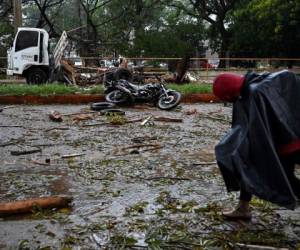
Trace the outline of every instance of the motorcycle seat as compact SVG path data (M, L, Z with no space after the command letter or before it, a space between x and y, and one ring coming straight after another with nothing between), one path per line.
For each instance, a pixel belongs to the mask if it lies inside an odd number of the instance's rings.
M130 87L134 90L136 91L140 90L140 87L137 85L133 84L129 82L127 82Z

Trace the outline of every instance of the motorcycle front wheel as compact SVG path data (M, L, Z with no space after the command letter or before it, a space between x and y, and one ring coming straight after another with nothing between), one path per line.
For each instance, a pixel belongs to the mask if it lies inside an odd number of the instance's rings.
M109 93L105 96L106 101L111 103L118 104L123 104L129 102L130 99L128 95L125 93L119 90L115 90Z
M174 91L170 91L169 93L168 91L168 96L164 95L162 95L158 101L158 107L163 110L169 110L176 107L180 102L181 98L181 94L178 92Z

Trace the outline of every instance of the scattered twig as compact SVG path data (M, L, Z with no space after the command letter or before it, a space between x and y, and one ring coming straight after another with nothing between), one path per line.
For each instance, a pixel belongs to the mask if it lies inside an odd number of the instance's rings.
M230 123L231 121L227 119L217 117L213 116L200 114L201 117L213 120L221 121Z
M154 117L155 122L156 121L165 122L179 122L179 123L183 122L183 119L179 118L175 118L163 117Z
M42 151L41 149L32 149L32 150L16 151L11 151L11 155L17 156L22 155L31 154L39 152L43 152Z
M87 111L85 112L80 112L72 113L62 114L63 116L67 116L80 115L84 115L92 113L97 113L97 111Z
M281 248L266 246L245 244L240 243L236 243L235 245L244 249L259 250L288 250L288 248Z
M0 143L0 147L4 147L17 144L18 143L23 142L24 141L23 137L22 139L13 139L5 143L1 144Z
M15 105L8 105L10 106L6 106L1 108L2 110L6 109L15 108L17 106Z
M126 123L132 123L144 121L143 120L142 118L138 118L136 119L126 121Z
M143 126L147 124L153 117L153 115L148 116L146 119L145 119L142 121L140 125Z
M91 234L91 236L90 236L92 240L96 243L97 246L102 247L103 247L103 246L100 241L101 240L97 239L97 235L96 237L95 234Z
M5 127L14 128L24 128L24 126L16 125L0 125L0 127L5 128Z
M79 154L75 154L65 155L61 156L61 158L70 158L77 157L85 155L84 153L77 153Z
M50 128L43 131L48 132L54 130L69 130L69 127L54 127Z
M168 241L167 243L171 244L182 245L182 244L187 245L191 245L197 247L203 247L203 245L191 242L183 241Z
M148 246L136 245L124 245L127 247L131 249L137 249L138 250L142 248L146 249L150 249L149 248Z
M199 165L214 165L218 163L215 161L213 162L201 162L193 163L192 165L196 166Z
M75 115L72 119L75 123L81 121L93 119L93 115L91 114L77 114L79 115Z
M38 165L49 166L50 164L51 163L41 162L34 159L32 159L31 162Z
M176 246L174 245L170 243L171 244L161 244L161 247L164 249L173 248ZM179 247L179 249L188 250L192 250L193 248L186 246L180 245L180 248L178 245L175 247Z
M50 147L55 146L62 145L62 143L52 144L54 143L50 143L46 144L47 143L43 144L39 144L29 145L32 147L39 147L37 148L44 147Z
M104 123L100 123L86 124L80 126L82 127L86 127L99 126L106 125L110 125L110 123L106 122L102 122ZM138 119L129 120L125 122L126 124L129 123L141 122L145 119L140 118L136 118Z
M193 179L180 177L175 177L161 176L157 176L155 177L151 177L144 179L147 180L158 180L163 179L178 180L187 180L191 181Z
M159 138L155 136L149 137L151 136L139 136L141 137L136 137L131 139L132 142L137 143L141 143L147 141L156 140Z
M98 123L88 124L81 125L81 127L87 127L98 126L107 125L111 123L105 122L102 123Z
M177 139L175 143L174 142L174 146L177 146L179 142L183 140L183 137L179 137L181 138Z
M163 145L159 144L135 144L137 145L133 145L125 147L119 148L115 150L114 149L114 154L117 155L121 156L127 154L127 153L123 151L125 151L130 149L134 149L138 148L149 147L147 148L142 150L141 152L151 151L153 150L157 150L163 147ZM119 151L120 153L120 151L124 153L123 154L121 153L122 154L117 154Z
M146 147L150 147L150 149L145 149L142 151L147 151L152 150L159 149L163 147L163 145L159 144L136 144L138 145L133 145L121 148L121 149L119 150L124 151L128 149L139 148Z

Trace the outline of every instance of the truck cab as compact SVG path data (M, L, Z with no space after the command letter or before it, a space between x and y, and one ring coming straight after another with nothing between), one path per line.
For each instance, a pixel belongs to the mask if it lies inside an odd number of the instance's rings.
M7 52L8 64L7 75L17 75L22 76L26 78L27 83L34 84L46 83L49 78L49 59L48 44L49 36L46 30L42 29L34 28L19 28L14 40L12 48Z

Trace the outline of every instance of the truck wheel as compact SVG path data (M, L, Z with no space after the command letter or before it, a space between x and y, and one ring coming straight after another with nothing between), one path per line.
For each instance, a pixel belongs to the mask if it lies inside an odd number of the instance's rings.
M48 79L46 72L39 68L34 68L30 70L29 71L26 76L26 82L29 84L39 84L46 83Z

